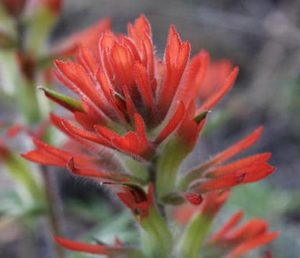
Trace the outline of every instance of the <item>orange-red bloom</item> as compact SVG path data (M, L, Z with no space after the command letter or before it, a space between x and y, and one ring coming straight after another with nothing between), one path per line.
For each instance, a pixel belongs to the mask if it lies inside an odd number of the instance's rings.
M183 188L187 188L191 191L195 191L199 193L205 193L211 191L227 189L237 185L258 181L266 177L274 172L275 168L271 166L268 162L271 157L271 153L260 153L243 158L224 165L224 163L243 151L244 151L253 145L259 138L262 132L263 128L259 127L249 135L237 143L216 155L208 161L193 169L185 175L182 181Z
M174 132L177 131L177 137L182 140L183 144L193 145L204 123L203 113L212 108L224 95L231 87L236 77L238 69L234 69L220 90L204 101L202 106L197 109L195 105L198 89L201 85L208 63L208 54L202 51L189 62L190 46L189 42L182 42L174 26L171 27L163 60L155 56L150 25L143 15L135 23L128 25L128 36L123 35L117 36L109 32L103 33L99 40L98 51L94 51L96 44L91 48L93 40L85 40L91 43L82 45L75 61L56 61L56 74L60 81L80 98L80 104L75 106L68 105L68 109L73 112L76 123L82 126L81 128L67 120L55 116L54 123L69 136L95 142L110 148L133 156L139 159L149 160L155 153L156 147L160 144ZM66 107L66 103L55 95L47 93L51 99ZM152 132L157 132L154 136Z
M80 148L68 148L64 150L56 148L34 139L36 149L23 155L27 159L41 164L65 167L76 175L88 177L101 181L115 189L119 198L136 216L141 223L146 221L144 230L155 231L150 234L159 238L160 228L164 221L150 228L147 223L152 223L150 208L156 209L161 203L170 203L189 202L194 208L183 220L189 220L196 213L213 218L228 197L228 189L237 185L258 181L271 174L275 170L268 162L271 157L270 153L260 153L233 161L229 161L256 143L262 132L262 126L237 143L221 152L205 163L183 174L178 173L179 164L193 148L204 125L208 113L232 87L238 73L238 67L232 68L230 63L224 63L210 66L208 53L202 50L190 60L190 44L181 40L174 26L171 26L163 59L155 55L150 24L145 17L141 16L133 24L128 24L128 35L116 35L108 30L101 34L95 33L93 28L72 41L79 45L75 60L64 61L56 60L56 76L64 85L78 97L72 98L52 90L44 89L46 96L72 113L71 119L66 119L51 113L51 120L54 125L72 139L79 143ZM266 225L257 221L252 222L235 231L231 228L216 234L210 244L219 245L225 243L229 245L231 257L236 257L260 245L267 243L278 235L274 233L267 233ZM112 249L105 246L89 245L58 239L58 242L69 249L109 255ZM136 160L128 165L118 160L125 156ZM221 71L220 80L226 78L222 84L217 80L213 80L217 71ZM139 176L137 171L131 170L141 166L146 175ZM106 156L112 153L121 155L115 155L107 161ZM171 236L167 229L162 228L166 236ZM144 220L150 213L150 221ZM164 251L169 251L169 243ZM198 107L199 98L202 103ZM148 193L144 190L148 185ZM159 188L166 186L163 190Z
M278 237L279 233L277 232L268 232L268 224L264 220L258 219L254 219L250 220L242 226L237 226L244 214L241 211L234 214L223 226L219 231L212 236L210 240L210 244L222 248L228 252L228 256L225 257L233 258L237 258L242 256L256 248L265 245L269 243Z
M238 73L238 68L234 68L229 74L230 63L226 62L209 66L209 58L208 53L202 51L189 61L190 47L189 42L182 42L174 26L171 26L163 60L155 56L150 23L142 16L133 23L128 25L128 36L122 35L117 36L110 32L102 33L96 45L96 36L89 31L86 35L92 35L92 41L87 37L85 44L81 44L75 61L56 61L56 75L63 84L77 95L79 99L74 99L53 91L45 90L46 95L52 100L69 110L75 118L70 121L53 114L51 116L52 123L67 135L79 142L84 146L100 147L109 150L117 151L143 161L151 161L159 151L159 146L171 136L175 137L185 150L192 149L205 122L206 115L230 89ZM224 165L226 161L253 145L261 135L262 128L258 128L249 136L183 176L180 188L181 193L187 201L201 203L201 194L212 191L226 189L239 184L248 183L260 180L273 172L274 168L267 163L270 157L270 153L264 153L252 156ZM66 166L76 174L84 176L98 175L99 179L112 180L117 173L89 166L87 161L83 166L78 164L83 160L76 154L62 153L54 148L35 141L37 149L23 156L38 163ZM221 78L228 74L227 80L221 85L217 80L210 85L207 81L218 69L221 73ZM207 97L201 97L202 103L201 107L196 106L201 89L210 91ZM117 182L129 180L129 176L125 175L121 179L117 177ZM217 88L212 89L214 84L218 84ZM206 76L206 71L208 67L210 72ZM198 194L198 199L193 198ZM80 42L86 38L82 37Z

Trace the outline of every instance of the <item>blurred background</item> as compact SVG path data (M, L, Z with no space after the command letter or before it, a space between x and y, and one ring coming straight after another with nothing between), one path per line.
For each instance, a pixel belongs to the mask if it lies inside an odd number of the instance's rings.
M111 17L113 31L126 32L127 21L132 21L141 13L146 14L152 26L157 55L162 55L170 23L175 25L183 40L190 40L193 54L202 49L208 50L214 60L227 59L240 66L240 74L234 88L210 115L208 126L198 145L198 149L186 163L186 167L196 164L241 138L261 124L265 126L263 137L253 151L272 151L272 163L278 170L264 182L234 189L231 199L224 209L223 216L240 208L244 209L247 217L260 216L270 221L271 228L282 232L280 239L275 241L271 246L275 257L299 258L300 247L300 73L300 0L224 0L218 1L204 0L200 1L192 0L151 0L65 0L62 13L52 35L51 41L56 41L105 17ZM111 230L114 226L124 238L135 239L135 235L126 235L127 229L134 226L128 222L129 214L123 214L112 221L107 220L107 213L118 214L120 209L112 198L96 184L86 181L75 179L66 173L59 173L60 190L64 205L64 229L67 235L72 236L84 235L111 238ZM0 258L54 257L47 251L51 242L42 231L47 231L45 221L40 221L40 232L25 232L16 222L7 227L0 223ZM10 116L14 113L14 105L1 97L1 119ZM9 189L14 187L1 170L0 189ZM28 245L38 246L38 250L28 253ZM71 255L75 258L81 255Z

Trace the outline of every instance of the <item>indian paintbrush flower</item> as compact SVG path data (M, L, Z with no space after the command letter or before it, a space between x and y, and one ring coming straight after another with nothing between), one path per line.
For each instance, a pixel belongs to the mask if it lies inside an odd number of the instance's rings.
M78 97L76 98L67 96L53 90L43 89L47 97L69 111L72 115L68 120L55 114L51 114L51 122L81 147L76 149L54 147L34 138L36 149L23 155L27 159L45 165L64 167L70 170L74 175L88 177L102 183L113 190L121 201L132 211L144 234L145 249L141 252L137 249L100 245L89 245L56 238L58 243L72 250L106 255L110 257L117 257L120 251L127 258L132 251L138 257L169 257L174 251L183 257L197 257L210 223L228 197L228 189L237 185L259 181L272 173L275 169L268 163L271 153L260 153L232 161L238 154L254 145L261 135L263 128L259 127L240 141L216 155L206 162L184 173L179 173L179 168L182 162L193 149L205 124L208 113L226 94L233 85L238 73L238 68L225 61L218 64L209 64L209 54L203 50L190 59L190 43L181 40L174 25L170 28L165 51L162 59L156 55L152 39L152 32L148 20L142 15L133 24L128 23L128 35L120 34L116 35L107 30L97 38L93 36L80 39L75 60L55 61L57 78ZM255 221L248 224L253 226L255 232L249 237L243 228L234 232L241 232L242 237L237 243L230 233L213 238L207 245L230 245L231 257L238 257L245 252L260 245L267 243L277 236L277 233L267 233L266 225L260 230L263 223ZM175 247L174 235L168 227L168 221L173 219L165 209L176 211L172 206L180 208L185 202L196 207L196 217L192 214L185 218L186 229L180 237L179 245ZM196 228L204 231L193 239ZM200 240L190 249L191 239ZM109 162L102 156L111 155Z

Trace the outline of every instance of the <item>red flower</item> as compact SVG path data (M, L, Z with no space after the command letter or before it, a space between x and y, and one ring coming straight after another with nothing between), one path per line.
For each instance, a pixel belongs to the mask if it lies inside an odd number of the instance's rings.
M76 123L82 125L82 129L66 120L56 117L55 124L66 133L75 138L80 137L133 156L140 159L150 160L155 153L155 148L178 129L177 134L184 144L193 144L204 124L204 117L202 113L212 108L231 87L237 74L236 67L220 90L207 99L199 109L195 109L196 94L204 78L205 71L208 64L208 54L204 52L200 53L189 62L190 46L188 42L182 42L174 26L171 26L163 61L155 56L152 41L151 27L145 17L141 16L134 24L128 24L128 36L116 36L108 32L101 35L99 42L99 50L95 55L95 46L91 49L85 45L80 48L76 61L56 61L57 76L63 84L79 96L81 102L73 101L81 104L74 106L70 105L53 93L46 92L50 98L73 112ZM149 134L159 127L159 131L155 136L149 137ZM82 37L91 46L93 41Z
M102 163L98 157L84 154L79 152L73 144L72 148L76 150L72 152L64 151L46 144L34 137L34 143L37 149L22 155L25 158L32 161L45 165L49 165L62 167L66 167L75 175L93 178L99 180L106 182L122 183L130 180L133 181L132 177L121 172L116 169L116 171L111 171L110 168L111 165L107 156L103 157ZM115 160L111 160L111 164L116 165Z
M243 217L243 213L241 211L234 214L223 226L219 231L212 236L210 240L210 244L219 247L226 249L229 254L228 255L229 258L236 258L240 257L245 254L254 249L267 244L277 238L279 234L278 232L268 232L268 224L264 220L258 219L254 219L250 220L242 226L238 227L237 225Z
M180 163L193 148L204 125L208 111L212 109L232 87L238 73L238 67L229 72L230 63L215 69L209 66L209 55L203 50L189 61L190 47L189 42L182 42L174 26L170 28L163 60L155 56L150 23L142 16L133 23L128 25L128 35L115 35L107 30L99 36L91 29L74 40L80 45L75 61L56 61L56 76L64 85L76 95L78 99L69 97L52 90L44 89L46 96L69 111L73 117L68 120L52 114L50 119L54 125L72 139L79 143L80 148L61 150L34 139L36 149L23 155L27 159L41 164L66 167L74 174L100 180L116 191L119 198L133 213L144 229L155 243L155 253L169 253L172 235L161 215L166 212L159 206L168 203L176 204L188 201L195 208L184 218L189 220L194 214L200 213L212 219L216 214L228 197L228 189L237 185L258 181L271 174L275 169L268 164L270 153L261 153L230 162L228 161L254 144L263 132L261 127L242 140L218 154L208 161L186 173L178 174ZM277 236L275 233L267 233L266 224L255 221L230 234L220 232L212 244L229 244L231 257L236 257L257 246L267 243ZM67 248L101 254L107 254L112 249L97 245L89 246L67 241L58 241ZM226 74L227 79L221 84L217 80L210 85L206 80L217 70L222 70L221 79ZM107 163L104 155L117 154ZM188 228L184 234L189 240L189 234L195 232ZM170 238L165 247L162 241L161 231L165 239ZM200 96L202 105L196 107ZM119 162L125 155L125 162ZM201 88L206 93L201 95ZM205 75L208 68L209 74Z
M259 127L251 134L240 141L215 156L208 161L193 169L182 179L182 189L186 188L199 193L203 193L211 191L227 189L237 185L258 181L266 177L274 172L276 169L267 163L271 156L271 153L263 153L252 155L224 165L225 162L253 145L259 138L262 132L263 128Z
M95 35L90 33L93 29L89 30L87 38L82 36L81 41L85 39L88 43L81 45L75 61L56 61L56 75L64 85L78 96L79 100L68 97L51 90L44 90L47 96L70 111L74 117L73 122L52 114L51 119L54 125L67 135L86 146L91 144L95 149L98 145L106 151L111 150L123 153L142 161L151 161L160 151L159 146L169 137L173 135L184 149L188 151L192 149L205 122L206 115L230 89L238 73L238 68L234 68L222 85L212 90L207 98L202 97L202 105L197 109L196 104L209 63L209 56L203 50L189 61L190 46L188 42L182 42L174 26L171 26L163 61L155 56L150 25L145 17L141 16L133 24L128 24L128 36L122 35L116 36L110 32L102 33L97 45ZM262 133L262 128L259 128L240 142L217 155L212 159L189 172L182 178L179 195L194 203L201 203L202 194L210 191L227 189L236 185L258 181L272 173L275 169L267 163L270 157L269 152L252 156L224 165L223 163L254 144ZM103 180L112 180L114 176L108 176L107 170L97 168L97 172L86 164L84 168L78 165L78 157L71 154L65 154L68 158L60 159L59 164L53 156L53 147L39 143L36 150L23 156L38 163L66 166L78 175L96 175ZM214 71L222 70L221 77L228 73L230 64L226 63L220 68L209 68L210 74ZM130 179L127 175L115 180L119 182ZM203 88L212 88L207 81ZM199 199L194 199L197 194ZM89 40L89 34L93 39Z

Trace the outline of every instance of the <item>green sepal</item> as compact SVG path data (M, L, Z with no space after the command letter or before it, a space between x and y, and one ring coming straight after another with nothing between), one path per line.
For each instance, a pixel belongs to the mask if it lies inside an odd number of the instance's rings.
M206 118L209 111L205 111L197 115L194 119L194 121L198 124L204 119Z
M45 95L49 98L67 109L73 112L74 111L83 112L83 110L81 102L70 97L53 90L48 88L39 88L44 91Z
M180 205L184 203L185 201L184 197L178 193L170 193L162 197L162 202L167 204L174 205Z

